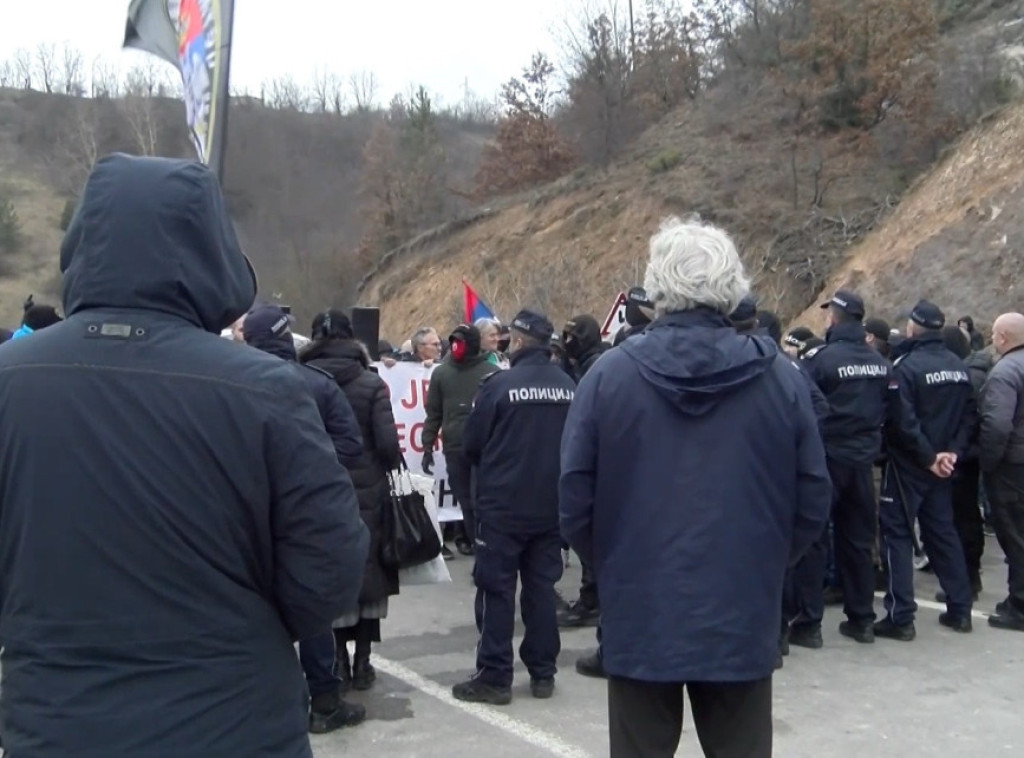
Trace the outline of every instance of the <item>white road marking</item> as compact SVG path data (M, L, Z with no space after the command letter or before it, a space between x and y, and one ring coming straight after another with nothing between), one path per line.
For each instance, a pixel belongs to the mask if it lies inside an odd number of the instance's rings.
M945 604L940 603L915 597L915 601L918 606L939 611L944 612L948 609ZM992 614L976 610L972 610L971 615L975 618L985 620ZM886 593L882 592L875 592L875 598L884 599Z
M423 693L445 704L457 709L551 754L560 758L589 758L588 752L566 742L557 736L496 711L495 706L459 701L452 696L449 689L424 677L402 664L374 655L373 664L376 669L404 682Z

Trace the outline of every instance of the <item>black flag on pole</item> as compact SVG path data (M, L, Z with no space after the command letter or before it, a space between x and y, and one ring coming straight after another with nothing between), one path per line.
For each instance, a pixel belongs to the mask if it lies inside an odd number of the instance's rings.
M181 72L188 125L199 159L211 167L218 175L222 175L225 152L234 0L132 0L129 10L124 42L124 46L145 51L171 63Z

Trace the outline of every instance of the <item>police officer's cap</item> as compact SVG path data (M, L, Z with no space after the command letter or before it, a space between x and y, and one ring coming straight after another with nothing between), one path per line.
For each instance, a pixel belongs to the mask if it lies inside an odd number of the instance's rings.
M540 341L550 340L554 332L554 328L551 322L544 315L528 310L522 310L516 315L511 324L511 328Z
M915 306L910 315L910 320L926 329L933 330L941 329L945 324L945 318L944 314L938 306L922 298Z
M838 290L829 300L821 305L822 309L834 307L847 313L855 318L863 318L865 314L865 307L862 298L852 291L846 290Z

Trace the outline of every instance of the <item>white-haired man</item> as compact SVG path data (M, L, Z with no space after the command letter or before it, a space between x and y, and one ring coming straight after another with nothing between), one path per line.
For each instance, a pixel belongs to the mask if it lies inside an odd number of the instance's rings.
M698 736L707 754L767 757L772 753L771 677L776 660L784 573L821 534L832 497L824 451L806 384L769 338L736 334L727 318L750 288L734 244L724 232L710 226L672 219L652 238L645 285L657 317L647 330L599 360L579 385L563 437L560 505L563 534L584 560L593 561L601 594L604 666L608 674L611 756L617 758L674 756L682 729L684 688L689 691Z

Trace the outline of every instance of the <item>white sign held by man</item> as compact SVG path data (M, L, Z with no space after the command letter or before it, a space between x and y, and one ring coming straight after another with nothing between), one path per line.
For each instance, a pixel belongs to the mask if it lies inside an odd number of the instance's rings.
M426 399L433 367L428 368L419 363L398 362L389 369L381 363L374 364L389 388L393 413L396 421L401 449L410 471L415 474L423 474L421 465L423 452L422 436L426 417ZM439 435L434 457L435 498L438 504L439 522L462 520L461 508L457 506L447 481L445 461L443 454L443 441Z

